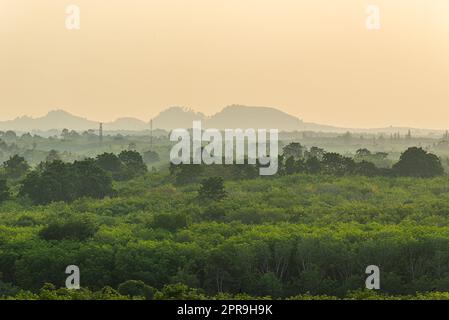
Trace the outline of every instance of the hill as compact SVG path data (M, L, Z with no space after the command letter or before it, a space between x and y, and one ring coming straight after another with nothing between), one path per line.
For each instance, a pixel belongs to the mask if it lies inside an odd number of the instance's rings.
M176 107L171 107L159 113L153 120L153 129L160 129L168 131L178 128L191 128L193 120L202 120L204 128L230 129L237 128L253 128L278 129L282 131L308 131L342 133L346 132L361 133L380 133L387 134L396 133L405 134L410 130L416 136L441 135L443 130L420 129L408 127L396 127L392 126L383 128L344 128L307 122L273 107L255 107L239 105L232 105L211 116L207 116L188 108ZM6 121L0 121L0 131L12 130L22 132L59 130L66 129L81 131L92 129L98 130L99 122L77 116L62 110L55 110L42 117L34 118L26 116ZM104 122L104 131L125 131L136 132L145 131L151 129L150 122L125 116L112 122Z

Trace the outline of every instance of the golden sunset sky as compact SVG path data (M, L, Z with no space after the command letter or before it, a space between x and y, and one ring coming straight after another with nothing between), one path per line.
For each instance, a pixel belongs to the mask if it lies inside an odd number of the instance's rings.
M449 0L136 0L0 0L0 120L11 119L22 115L41 116L54 109L62 109L93 120L109 121L119 117L130 116L148 120L169 106L186 106L210 115L231 104L258 106L273 106L307 121L349 127L409 126L431 128L449 128ZM66 7L74 3L81 8L81 31L72 31L65 29ZM368 31L365 26L366 8L370 4L379 5L381 12L381 31Z

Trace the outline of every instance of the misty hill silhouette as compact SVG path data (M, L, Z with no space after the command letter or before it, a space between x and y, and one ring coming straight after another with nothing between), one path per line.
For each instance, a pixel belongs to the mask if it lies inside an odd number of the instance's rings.
M192 128L192 122L198 120L204 121L207 118L204 114L196 112L192 110L187 108L177 107L171 107L161 112L158 116L153 119L153 129L159 128L158 129L170 130L178 128Z
M439 130L433 130L402 127L392 127L368 129L351 129L306 122L275 108L269 107L252 107L240 105L230 105L214 115L208 117L191 109L179 107L171 107L159 113L153 120L153 129L163 129L167 131L178 128L191 128L193 120L201 120L204 128L230 129L237 128L251 128L278 129L282 131L309 131L342 133L347 131L358 132L390 133L395 132L404 133L411 129L416 134L422 135L443 132ZM26 116L6 121L0 121L0 131L13 130L18 132L60 130L65 129L81 131L92 129L98 130L99 122L73 115L63 110L55 110L42 117L34 118ZM104 123L104 131L142 131L150 129L150 121L144 121L134 118L127 117Z
M98 122L88 120L88 119L76 116L62 110L54 110L56 111L51 111L45 116L37 118L33 118L26 116L21 117L13 120L0 122L0 130L10 130L23 131L40 130L45 131L55 129L62 129L66 128L76 130L86 130L96 128L98 127Z
M193 120L202 120L204 127L223 129L226 128L277 128L288 131L300 130L303 122L299 119L274 108L262 107L253 107L233 105L225 108L220 112L210 117L204 115L191 109L179 107L172 107L163 111L153 119L153 129L159 129L170 130L178 128L191 128ZM25 116L13 120L0 122L0 130L9 130L26 131L39 130L43 131L55 129L85 130L98 128L99 123L88 119L73 115L63 110L50 111L46 116L35 118ZM112 131L125 130L141 131L150 129L150 121L146 122L135 118L120 118L112 122L104 123L104 129Z
M149 129L149 124L139 119L127 117L125 118L120 118L112 122L104 124L106 130L116 131L121 130L126 130L141 131Z
M208 128L226 129L227 128L255 128L253 129L263 128L267 129L274 128L278 128L287 131L293 131L302 129L303 122L297 118L274 108L264 107L252 107L237 105L232 105L225 108L214 115L207 117L203 113L198 113L192 110L179 107L173 107L161 112L158 116L153 119L153 127L161 129L169 130L177 128L190 128L192 125L192 121L198 120L202 121L203 127Z
M220 129L231 128L252 128L256 129L261 128L267 129L274 128L278 128L287 131L293 131L300 130L303 124L301 120L295 117L274 108L264 107L252 107L236 105L232 105L224 108L223 110L209 118L205 122L207 127Z

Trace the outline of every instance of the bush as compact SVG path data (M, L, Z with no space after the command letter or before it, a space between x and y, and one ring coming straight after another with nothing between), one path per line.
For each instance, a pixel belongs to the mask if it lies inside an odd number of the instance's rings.
M205 179L201 184L201 186L199 192L199 198L203 200L214 200L216 201L224 199L227 195L225 190L223 178L219 177L210 177L212 178Z
M155 215L152 224L151 222L151 227L164 229L170 231L175 231L178 229L185 228L188 226L187 217L184 213L161 213Z
M164 286L164 287L160 292L156 293L155 298L159 300L203 300L207 298L200 290L191 288L184 284L178 283L176 284L172 284Z
M71 218L66 221L59 221L51 223L40 231L39 236L46 240L62 240L67 239L72 240L83 241L94 236L98 229L98 226L88 217L78 217L74 218Z
M151 287L147 285L142 281L134 280L129 280L119 285L118 290L118 292L122 295L132 297L145 297L145 299L149 300L153 299L154 293L154 289Z

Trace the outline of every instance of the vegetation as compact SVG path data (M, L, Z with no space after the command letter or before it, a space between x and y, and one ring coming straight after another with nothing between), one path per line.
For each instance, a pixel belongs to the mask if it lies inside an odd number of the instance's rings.
M84 197L88 197L100 199L113 194L112 179L104 170L97 166L94 160L88 159L89 160L76 161L72 164L57 160L53 162L42 165L40 170L35 170L28 174L22 183L20 190L20 195L27 196L36 204L46 204L57 201L64 201L69 202Z
M10 195L9 186L8 188L7 181L5 180L0 180L0 203L1 203L9 199Z
M72 161L63 161L62 153L54 152L44 162L32 167L23 159L12 157L2 166L0 184L0 296L4 299L346 299L449 299L449 181L439 158L423 149L411 147L403 152L396 163L389 167L379 166L386 156L361 147L351 156L294 143L285 145L278 174L272 177L259 177L257 165L174 166L148 171L144 158L135 150L105 153ZM381 268L381 291L365 291L365 267L374 264ZM63 290L67 265L78 265L81 271L81 290Z
M221 200L225 198L226 197L226 193L224 185L224 181L223 178L219 177L211 177L203 181L199 190L199 195L200 199L205 200Z
M401 156L399 161L393 167L393 171L399 175L404 176L427 177L432 177L443 174L444 170L439 159L436 155L426 152L421 148L413 147L406 150Z

